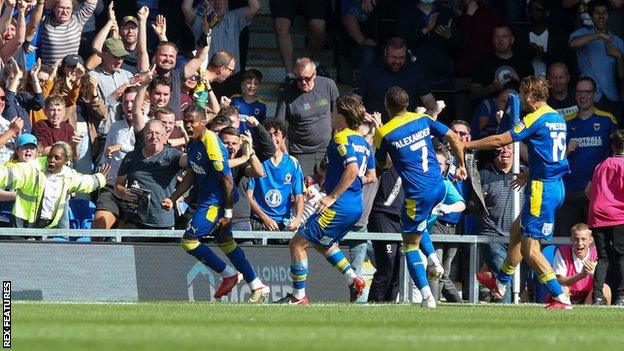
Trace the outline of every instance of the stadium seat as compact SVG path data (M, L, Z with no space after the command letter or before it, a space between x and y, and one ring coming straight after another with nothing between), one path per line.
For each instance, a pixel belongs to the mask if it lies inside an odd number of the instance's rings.
M535 289L535 303L544 303L548 295L548 291L545 285L540 283L537 275L535 272L531 272L534 283ZM542 253L552 267L554 261L555 251L558 245L547 245L542 248Z
M91 224L87 221L92 221L94 218L96 207L94 203L88 200L82 199L71 199L69 202L69 208L71 209L71 213L73 213L74 219L78 221L78 227L73 229L89 229ZM70 223L72 218L70 217Z

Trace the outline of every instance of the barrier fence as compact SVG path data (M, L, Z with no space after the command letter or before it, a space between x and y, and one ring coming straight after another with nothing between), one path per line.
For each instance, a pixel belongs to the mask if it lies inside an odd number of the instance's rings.
M51 229L47 230L35 229L1 228L0 233L0 238L5 237L39 237L44 240L54 237L78 237L111 238L119 244L123 238L180 238L184 232L180 230L171 231L159 230L124 230L120 229L104 230L89 229L82 230ZM507 243L508 237L502 237L471 235L431 235L432 241L436 243L455 243L469 245L469 293L468 300L473 303L478 302L478 283L475 276L479 269L479 263L478 244ZM268 239L290 239L294 233L290 232L250 231L235 231L233 236L237 239L251 239L260 240L263 245L267 245ZM398 242L402 241L400 233L374 233L352 232L346 236L344 240L379 241L391 241ZM403 274L403 280L401 296L401 300L405 302L409 301L409 274ZM548 244L568 244L570 239L561 237L552 239ZM92 243L86 245L115 245L115 243L104 242L102 243ZM9 244L15 243L15 241L1 241L0 248ZM284 263L289 266L289 261Z

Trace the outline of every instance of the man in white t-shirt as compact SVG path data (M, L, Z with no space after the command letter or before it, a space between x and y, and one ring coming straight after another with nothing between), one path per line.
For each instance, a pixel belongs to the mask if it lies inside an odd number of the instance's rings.
M554 271L560 284L561 284L565 294L568 295L572 303L577 304L591 304L592 300L593 275L597 259L597 252L593 242L592 232L585 223L579 223L572 227L570 237L572 245L561 245L555 251L553 266ZM604 284L603 292L607 304L609 304L611 299L611 292L608 285Z

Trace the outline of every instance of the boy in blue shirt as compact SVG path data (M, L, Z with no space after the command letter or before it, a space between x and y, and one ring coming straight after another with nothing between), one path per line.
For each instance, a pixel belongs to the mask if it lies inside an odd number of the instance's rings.
M244 122L248 116L252 116L258 120L260 124L263 124L266 118L266 105L257 95L262 79L262 75L257 69L250 69L243 72L241 87L242 94L239 94L232 96L230 104L238 109L241 121ZM248 129L246 123L241 123L239 128L241 133L243 133Z

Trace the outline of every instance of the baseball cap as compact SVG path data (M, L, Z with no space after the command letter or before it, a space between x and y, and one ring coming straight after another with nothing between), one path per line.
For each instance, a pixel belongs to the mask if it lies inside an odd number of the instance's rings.
M122 41L118 38L117 38L112 37L105 40L102 50L105 51L109 52L116 57L123 57L127 55L128 55L128 51L126 50Z
M18 138L17 142L17 146L20 147L31 144L37 146L37 140L35 136L31 134L26 133L22 133Z
M76 67L78 63L82 64L84 63L83 58L76 54L69 54L64 57L62 61L62 65L65 66L72 67L72 68Z
M126 24L130 22L134 23L138 28L139 25L139 21L133 16L126 16L122 19L121 24L121 26L125 26Z

